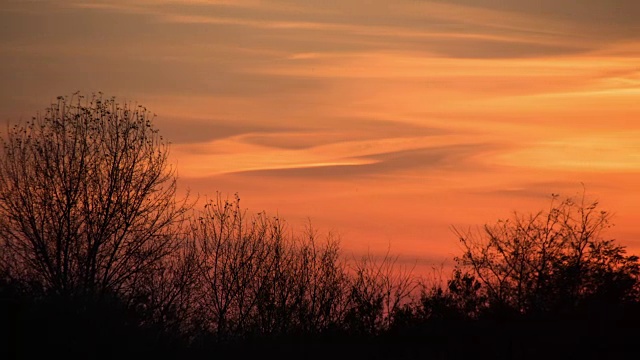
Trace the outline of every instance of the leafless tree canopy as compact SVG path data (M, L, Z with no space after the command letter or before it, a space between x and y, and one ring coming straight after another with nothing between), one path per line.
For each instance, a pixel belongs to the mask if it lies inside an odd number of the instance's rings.
M198 255L198 286L193 297L193 306L198 309L202 324L220 338L251 333L257 334L280 335L295 331L304 333L321 332L349 321L351 326L373 332L388 327L394 309L409 296L412 279L410 272L395 273L395 263L388 257L376 263L367 258L355 264L352 272L339 251L338 240L330 236L321 242L316 231L310 226L301 234L295 235L287 230L284 221L259 213L250 217L241 209L239 199L225 200L218 196L193 217L189 234Z
M2 238L0 264L1 277L27 283L45 293L84 300L101 299L112 295L141 314L140 323L160 324L168 331L194 335L211 334L222 340L250 335L281 335L294 332L316 333L348 323L351 330L366 333L374 333L389 327L394 313L417 285L408 271L396 272L395 260L387 256L379 262L366 257L350 266L340 253L338 240L330 235L323 241L311 226L298 235L286 229L285 221L259 213L248 216L237 198L225 201L220 194L197 212L185 201L176 201L176 175L168 165L168 144L153 126L153 117L144 107L118 103L101 95L85 98L77 94L71 97L60 97L43 114L8 128L0 153L0 234Z
M593 297L614 299L618 301L638 296L637 277L640 272L637 256L627 256L625 248L608 239L603 238L603 231L610 227L610 212L598 210L598 202L587 202L584 197L577 201L570 197L561 201L554 195L549 210L527 215L515 214L511 219L501 220L492 225L485 225L482 232L463 232L455 230L465 250L463 256L458 259L460 265L470 270L483 284L489 299L523 313L534 311L552 311L575 307L582 300Z
M60 97L43 114L8 128L6 139L2 140L0 164L0 233L3 239L2 268L12 276L25 277L40 284L44 289L61 294L78 293L96 294L107 291L129 293L164 257L175 249L174 227L187 208L184 202L175 201L176 175L167 163L168 144L152 125L153 116L144 107L117 103L114 98L105 99L101 94L87 99L82 96Z

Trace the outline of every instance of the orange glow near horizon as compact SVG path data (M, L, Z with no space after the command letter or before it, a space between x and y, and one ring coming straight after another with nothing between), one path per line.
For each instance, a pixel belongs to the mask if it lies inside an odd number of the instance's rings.
M60 94L100 92L143 104L157 114L157 128L172 142L171 155L179 173L182 189L204 196L239 193L248 210L277 214L299 229L309 220L321 231L338 233L346 251L398 254L405 262L437 267L460 253L450 226L473 227L510 216L513 211L534 212L548 207L551 193L574 197L586 189L587 196L615 214L613 227L608 234L639 254L640 232L635 222L640 218L640 94L640 6L636 0L620 0L608 7L604 1L584 0L578 9L570 1L398 0L293 1L289 0L110 1L90 2L68 0L32 3L12 2L0 6L0 20L8 31L0 39L1 78L0 121L13 121L34 115Z

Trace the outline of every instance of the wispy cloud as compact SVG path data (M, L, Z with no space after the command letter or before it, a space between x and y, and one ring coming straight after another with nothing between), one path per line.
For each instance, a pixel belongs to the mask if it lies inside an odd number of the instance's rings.
M28 118L62 93L99 91L144 104L158 114L156 124L170 141L181 179L204 192L219 190L248 192L265 209L278 205L283 212L312 216L363 238L402 237L415 248L432 249L419 239L448 237L448 219L460 217L462 224L488 220L502 209L535 204L551 188L566 190L579 181L589 182L626 212L637 214L640 150L638 129L640 74L640 2L633 0L580 0L510 0L349 0L329 2L322 0L138 0L86 1L62 0L58 1L4 1L0 7L0 121ZM632 220L621 231L634 233Z
M567 171L608 172L629 172L640 173L640 135L640 131L636 130L625 132L609 132L580 136L564 136L558 139L552 135L546 140L526 145L512 152L503 153L499 157L499 161L506 165L533 168L549 169Z

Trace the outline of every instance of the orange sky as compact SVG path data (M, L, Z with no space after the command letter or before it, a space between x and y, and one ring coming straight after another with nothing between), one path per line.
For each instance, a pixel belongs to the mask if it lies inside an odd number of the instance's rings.
M436 265L459 254L458 243L449 226L469 227L509 216L512 210L527 212L547 208L551 192L569 196L581 193L583 182L589 195L615 214L611 236L640 253L640 190L640 49L640 2L633 0L581 0L578 8L575 0L451 0L429 1L407 0L250 0L176 1L147 0L87 1L3 1L0 8L0 121L29 118L60 94L98 91L143 104L157 114L157 127L173 142L172 154L178 168L182 187L204 196L239 193L246 208L280 215L297 229L309 219L322 232L332 231L340 235L346 251L393 252L409 262Z

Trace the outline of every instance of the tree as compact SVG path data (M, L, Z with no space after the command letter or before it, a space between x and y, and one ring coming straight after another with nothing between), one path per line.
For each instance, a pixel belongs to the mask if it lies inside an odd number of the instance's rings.
M349 305L345 320L345 324L352 333L358 334L375 335L390 328L395 320L395 316L407 305L411 302L411 297L420 284L412 274L413 269L398 264L398 257L391 257L388 251L383 257L377 258L369 254L354 263L349 292Z
M637 256L627 255L624 247L617 244L612 240L603 238L603 232L610 227L611 213L598 210L598 202L586 202L584 194L578 202L571 197L559 202L557 195L553 194L550 209L525 216L516 212L511 219L501 220L492 225L485 225L482 232L463 232L453 228L465 250L463 256L457 259L459 268L468 269L482 284L482 289L477 290L486 293L491 306L521 314L567 312L596 300L601 308L604 301L610 304L619 304L632 300L637 300L640 269Z
M329 236L324 244L319 243L317 234L310 225L302 236L296 237L285 230L285 222L278 218L269 217L263 212L250 216L240 206L240 200L237 194L233 200L223 200L219 193L215 200L206 203L203 210L196 213L190 223L189 237L196 248L198 269L197 274L199 287L193 305L199 312L199 323L222 342L234 337L240 338L247 335L277 336L296 333L300 335L316 334L339 322L344 302L347 275L340 259L338 241Z
M187 199L176 201L176 173L168 164L169 145L152 125L153 115L142 106L116 102L115 98L106 98L100 93L87 98L77 93L70 97L59 97L44 113L10 127L2 141L0 164L0 235L2 239L1 267L5 275L36 283L45 291L67 296L101 296L107 293L130 296L178 245L175 230L188 206Z

